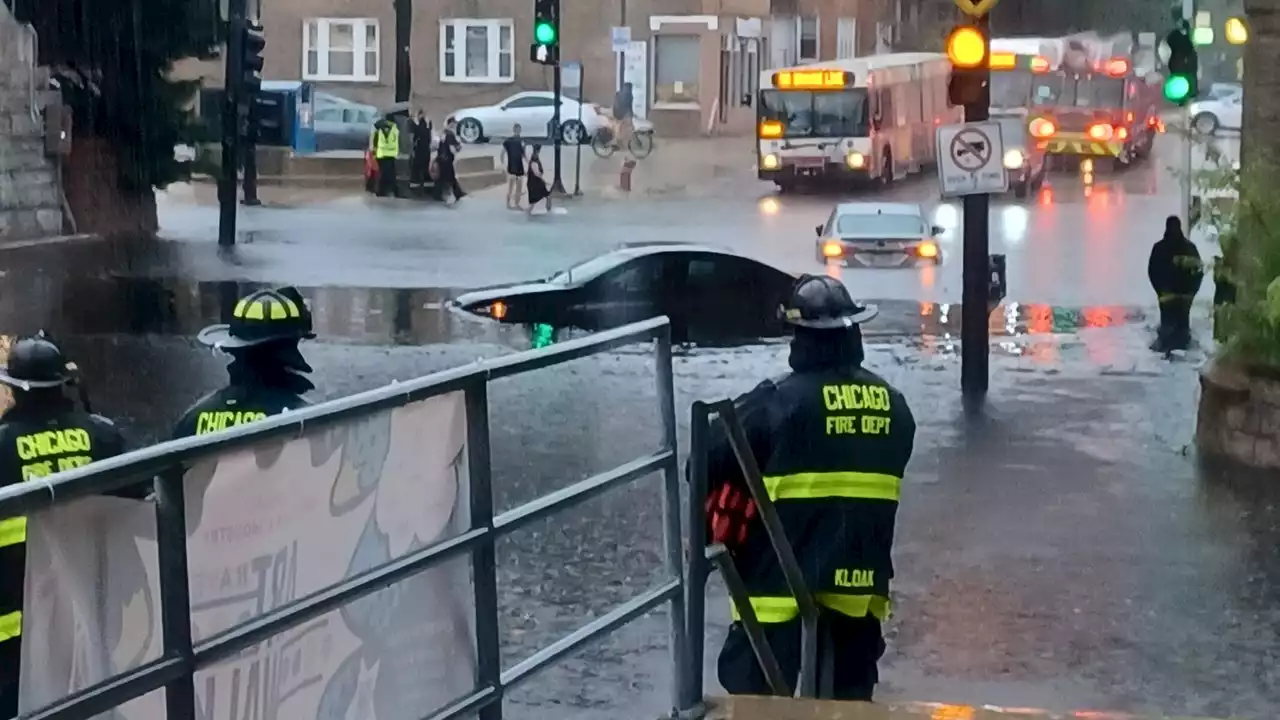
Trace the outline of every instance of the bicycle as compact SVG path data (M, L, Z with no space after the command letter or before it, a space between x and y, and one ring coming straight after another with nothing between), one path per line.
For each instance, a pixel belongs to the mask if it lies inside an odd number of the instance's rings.
M598 129L591 138L591 147L599 158L608 158L620 149L614 141L614 132L612 127L605 126ZM628 143L628 151L637 159L642 159L646 157L652 152L654 144L653 134L651 130L634 131Z

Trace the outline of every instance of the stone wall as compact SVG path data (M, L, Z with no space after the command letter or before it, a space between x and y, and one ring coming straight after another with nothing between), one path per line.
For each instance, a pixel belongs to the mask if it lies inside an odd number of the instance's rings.
M1280 471L1280 378L1263 377L1245 372L1228 364L1215 360L1201 372L1201 396L1197 419L1196 439L1199 452L1207 459L1224 459L1255 468Z
M45 156L41 110L49 98L47 73L34 65L35 50L34 35L14 19L5 5L0 3L0 242L61 234L64 228L55 165Z

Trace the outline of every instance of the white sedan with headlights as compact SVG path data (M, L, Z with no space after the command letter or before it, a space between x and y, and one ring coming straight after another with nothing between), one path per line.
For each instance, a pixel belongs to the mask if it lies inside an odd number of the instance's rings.
M942 263L942 254L935 237L943 233L943 227L929 224L921 205L905 203L851 202L838 204L824 224L815 228L817 234L816 257L820 263L834 262L843 266L878 267L911 267L923 263L938 265Z

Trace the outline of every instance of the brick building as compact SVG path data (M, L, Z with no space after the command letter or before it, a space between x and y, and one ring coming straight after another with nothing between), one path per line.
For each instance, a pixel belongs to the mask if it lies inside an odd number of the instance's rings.
M778 66L887 52L900 45L921 5L933 6L945 0L562 0L561 61L580 61L585 69L581 89L587 101L609 105L623 71L644 103L643 114L655 123L660 134L675 136L749 132L754 124L753 99L760 71ZM534 5L531 0L435 0L413 3L410 48L413 103L438 120L460 107L491 104L521 90L550 89L552 81L550 70L529 60ZM311 80L319 90L355 101L384 107L394 100L395 61L393 0L258 0L267 41L264 76L271 80ZM177 70L184 77L202 76L210 86L222 84L219 64L190 61ZM611 46L611 27L625 25L631 29L624 72Z

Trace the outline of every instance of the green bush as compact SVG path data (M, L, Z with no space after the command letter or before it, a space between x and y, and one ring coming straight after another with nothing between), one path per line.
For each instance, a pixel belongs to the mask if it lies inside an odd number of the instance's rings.
M1197 224L1216 228L1222 252L1213 267L1215 282L1228 284L1235 289L1235 300L1216 305L1214 316L1214 333L1219 343L1220 356L1239 365L1270 375L1280 374L1280 193L1275 192L1280 174L1280 164L1254 161L1244 171L1229 167L1204 170L1197 174L1196 185L1202 189L1234 192L1238 199L1226 207L1211 202L1204 205Z

